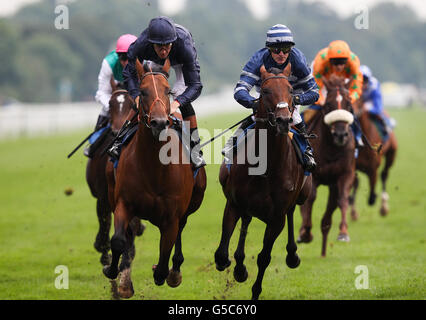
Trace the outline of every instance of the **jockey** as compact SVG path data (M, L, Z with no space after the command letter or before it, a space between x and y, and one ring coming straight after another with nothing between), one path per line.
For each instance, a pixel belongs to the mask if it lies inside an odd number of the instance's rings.
M118 38L116 45L116 49L112 51L103 59L100 71L98 77L98 89L95 96L96 101L102 105L102 108L97 120L95 131L97 131L106 126L110 120L109 103L112 93L116 89L118 84L123 82L122 70L127 63L127 51L131 43L135 41L137 37L130 34L124 34ZM96 148L92 145L88 148L86 148L84 154L87 156L92 157Z
M320 97L317 102L318 105L323 106L325 102L323 78L328 79L333 74L338 76L342 76L350 81L349 94L352 104L361 97L362 91L362 86L363 78L360 69L360 62L358 57L350 49L349 45L345 41L339 40L330 42L329 46L319 51L314 60L313 65L313 74L318 85ZM360 128L355 123L356 119L351 127L352 127L358 146L363 146Z
M363 91L362 96L364 104L369 113L373 115L380 121L388 134L390 132L393 126L391 119L389 119L384 112L383 103L380 85L379 81L373 76L372 72L368 66L362 65L360 69L363 75Z
M310 67L307 64L304 54L298 49L294 47L295 44L292 33L289 28L281 24L276 24L267 31L265 47L257 51L250 59L243 68L242 72L234 90L234 99L240 104L247 108L251 108L255 114L258 104L258 100L249 94L254 85L259 92L261 83L260 74L260 69L263 64L267 70L272 67L283 70L291 62L291 73L289 81L293 88L293 102L295 106L293 114L293 123L306 141L308 146L305 152L306 168L309 171L314 171L316 164L313 155L312 149L309 144L305 125L299 113L299 105L311 105L319 98L318 87L311 73ZM250 124L242 124L242 130Z
M190 125L190 134L191 138L190 145L191 150L199 146L200 140L198 133L196 115L193 107L191 103L200 96L202 89L202 84L200 78L200 68L194 43L191 33L181 25L175 24L170 18L163 16L151 19L148 27L143 31L139 37L130 47L128 51L128 63L123 71L124 83L133 99L137 103L140 93L139 86L139 82L136 69L136 58L140 61L147 60L151 61L155 65L163 65L167 57L170 61L171 65L175 72L176 76L176 81L172 90L174 100L171 104L170 111L172 115L179 107L184 121L189 121ZM206 164L201 155L201 151L193 154L191 160L195 168L200 168ZM108 152L112 156L118 158L118 152L121 142L117 141Z

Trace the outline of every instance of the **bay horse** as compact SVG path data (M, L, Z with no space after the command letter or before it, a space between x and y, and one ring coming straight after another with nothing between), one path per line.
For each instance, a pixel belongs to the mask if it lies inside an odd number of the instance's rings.
M302 167L298 162L296 153L289 136L293 108L291 92L292 88L288 80L291 72L290 62L284 70L273 69L266 71L264 66L261 67L261 91L254 132L251 137L247 136L247 148L238 148L228 172L228 166L224 161L220 169L219 178L226 200L223 219L221 241L215 253L216 270L223 271L232 264L228 257L229 242L237 222L241 218L242 222L238 246L234 255L236 262L233 274L236 281L243 282L247 279L248 275L244 262L245 257L244 248L248 228L253 216L266 223L266 229L264 234L263 247L257 258L258 274L252 289L252 299L257 300L262 290L262 282L265 271L271 261L271 251L274 243L284 227L286 216L288 221L288 238L286 264L291 268L296 268L300 264L300 260L296 252L297 248L294 237L293 215L296 204L302 204L307 197L311 186L311 176L306 176ZM258 150L262 160L266 161L266 172L262 174L250 174L253 166L250 162L248 153L249 149ZM268 149L262 154L259 138L262 133L266 133L265 147ZM240 161L242 155L245 160L242 164Z
M132 258L129 252L134 245L134 234L129 224L134 217L147 220L159 228L161 235L159 260L154 269L153 276L156 285L163 285L166 279L169 286L176 287L180 284L182 279L180 267L184 259L182 252L181 235L189 215L195 212L201 206L206 186L206 176L204 168L199 169L195 177L186 153L182 151L182 144L175 130L169 128L170 98L169 100L170 87L168 81L169 60L167 59L162 70L156 71L149 70L137 60L136 64L140 83L140 90L141 94L138 108L139 126L133 138L121 152L120 159L115 173L111 163L107 168L109 197L114 213L114 225L115 231L111 241L112 261L110 265L104 267L103 271L106 277L114 280L121 271L119 293L121 297L128 298L134 294L130 273ZM172 162L165 165L159 155L160 151L167 143L178 148L171 149L179 152L172 152ZM168 264L173 246L175 250L172 260L173 265L169 272ZM161 135L166 129L169 134L168 142L161 140ZM123 255L120 267L118 267L119 259Z
M313 174L312 190L308 199L301 207L302 223L299 234L298 242L311 242L313 238L311 231L312 227L312 207L317 195L317 189L319 185L326 185L329 189L327 207L321 222L322 240L321 256L326 257L327 238L332 222L332 214L338 206L341 214L340 232L337 241L350 241L346 216L349 203L349 195L355 176L355 140L350 125L354 119L351 110L350 98L343 78L333 76L323 82L328 90L325 105L307 122L308 130L319 137L312 141L317 167Z
M369 191L368 205L374 205L377 196L375 190L378 172L383 156L385 160L384 166L381 172L381 178L382 186L380 214L385 217L389 211L388 202L389 196L386 190L386 184L390 167L393 165L395 159L398 146L396 137L394 131L389 133L389 137L383 145L378 151L370 146L378 146L383 142L377 127L373 122L368 112L365 108L364 102L361 97L354 105L354 114L358 117L362 131L368 140L368 144L359 149L359 154L356 163L356 169L364 173L368 176L370 193ZM359 183L358 176L356 176L352 193L350 197L351 213L352 220L357 220L359 216L355 205L356 195Z
M110 238L111 216L112 212L108 197L108 187L106 175L106 168L108 160L108 156L104 151L114 138L123 124L131 109L132 103L131 99L127 91L117 87L112 93L109 104L111 117L109 131L105 136L98 138L103 140L94 154L92 158L89 158L86 167L86 180L92 195L96 200L96 208L99 225L99 229L95 239L94 246L97 251L101 253L100 262L104 265L110 264L110 258L109 254L110 246ZM144 228L139 219L134 219L132 225L137 235L142 235Z

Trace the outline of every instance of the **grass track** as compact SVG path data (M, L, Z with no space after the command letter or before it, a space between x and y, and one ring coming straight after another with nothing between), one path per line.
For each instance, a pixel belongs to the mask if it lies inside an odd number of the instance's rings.
M71 134L0 142L0 299L111 299L110 283L102 274L99 255L92 246L98 227L95 209L95 201L91 196L85 181L85 158L80 151L68 160L66 156L87 132L79 132ZM299 245L298 253L302 260L300 267L293 270L285 265L287 234L286 227L275 243L271 263L265 274L261 299L426 299L425 273L426 215L426 170L424 163L426 152L421 142L426 135L426 112L420 109L391 111L391 115L399 122L396 131L400 146L395 164L390 173L388 189L390 196L390 215L385 218L379 217L379 203L372 207L367 206L367 179L361 174L361 183L357 202L361 220L349 223L350 243L336 242L340 213L335 211L329 239L328 258L320 258L321 235L319 222L325 209L327 187L320 187L313 213L313 225L314 241L307 245ZM265 224L255 219L250 226L246 244L246 263L250 278L243 284L235 283L232 274L233 263L229 270L219 273L215 268L213 256L220 239L224 199L218 180L218 165L209 165L207 169L208 183L206 194L200 210L189 218L183 234L183 250L185 261L182 267L183 281L180 287L173 289L166 286L158 287L153 282L151 266L158 261L159 235L157 228L148 223L144 235L136 240L136 255L132 271L135 296L131 299L250 299L253 282L257 273L256 258L261 249ZM199 120L200 126L213 132L213 128L226 128L245 116L241 114L221 115ZM367 265L369 273L369 290L357 290L354 285L357 275L354 271L357 265ZM55 289L55 268L60 264L69 268L69 290ZM230 245L230 257L236 248L238 224ZM295 217L296 234L300 224L300 211L296 208ZM63 192L68 187L73 188L74 194L68 197ZM205 150L206 159L210 159L209 151ZM214 154L219 154L221 150L215 149ZM375 190L380 191L380 183Z

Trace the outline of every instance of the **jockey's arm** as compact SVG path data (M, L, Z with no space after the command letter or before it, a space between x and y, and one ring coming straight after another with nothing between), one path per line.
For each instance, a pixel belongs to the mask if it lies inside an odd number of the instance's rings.
M182 67L182 71L185 84L187 87L184 92L175 99L180 105L185 105L192 102L197 99L200 95L203 87L201 82L200 75L200 66L197 60L195 54L194 60L184 64Z
M95 100L100 103L104 108L108 109L109 107L109 102L112 93L111 80L113 76L113 72L107 61L104 59L102 63L101 69L98 76L98 88L95 96Z
M143 56L143 50L140 38L138 38L135 42L131 44L127 52L128 62L124 68L122 73L124 81L124 84L131 97L134 99L140 95L139 84L139 80L137 71L136 66L136 60L139 56Z
M349 89L349 93L351 100L352 104L353 103L361 97L362 93L363 76L360 70L360 63L359 59L355 54L351 53L351 56L348 61L349 61L350 74L349 75L351 79L351 83Z
M256 52L246 64L243 68L241 73L240 78L235 87L234 92L234 99L240 104L246 108L253 108L256 98L250 95L251 89L260 82L260 66L262 65L261 54L262 53Z

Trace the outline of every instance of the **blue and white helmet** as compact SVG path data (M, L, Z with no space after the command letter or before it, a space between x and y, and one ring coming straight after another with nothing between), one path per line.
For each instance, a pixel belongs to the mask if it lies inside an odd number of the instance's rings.
M367 66L365 65L361 65L360 68L360 70L364 77L367 77L365 78L371 79L373 77L371 69Z
M286 26L281 24L277 24L273 26L267 31L267 37L265 46L267 47L276 45L280 45L284 43L290 43L293 45L295 44L293 38L293 36L291 30Z

